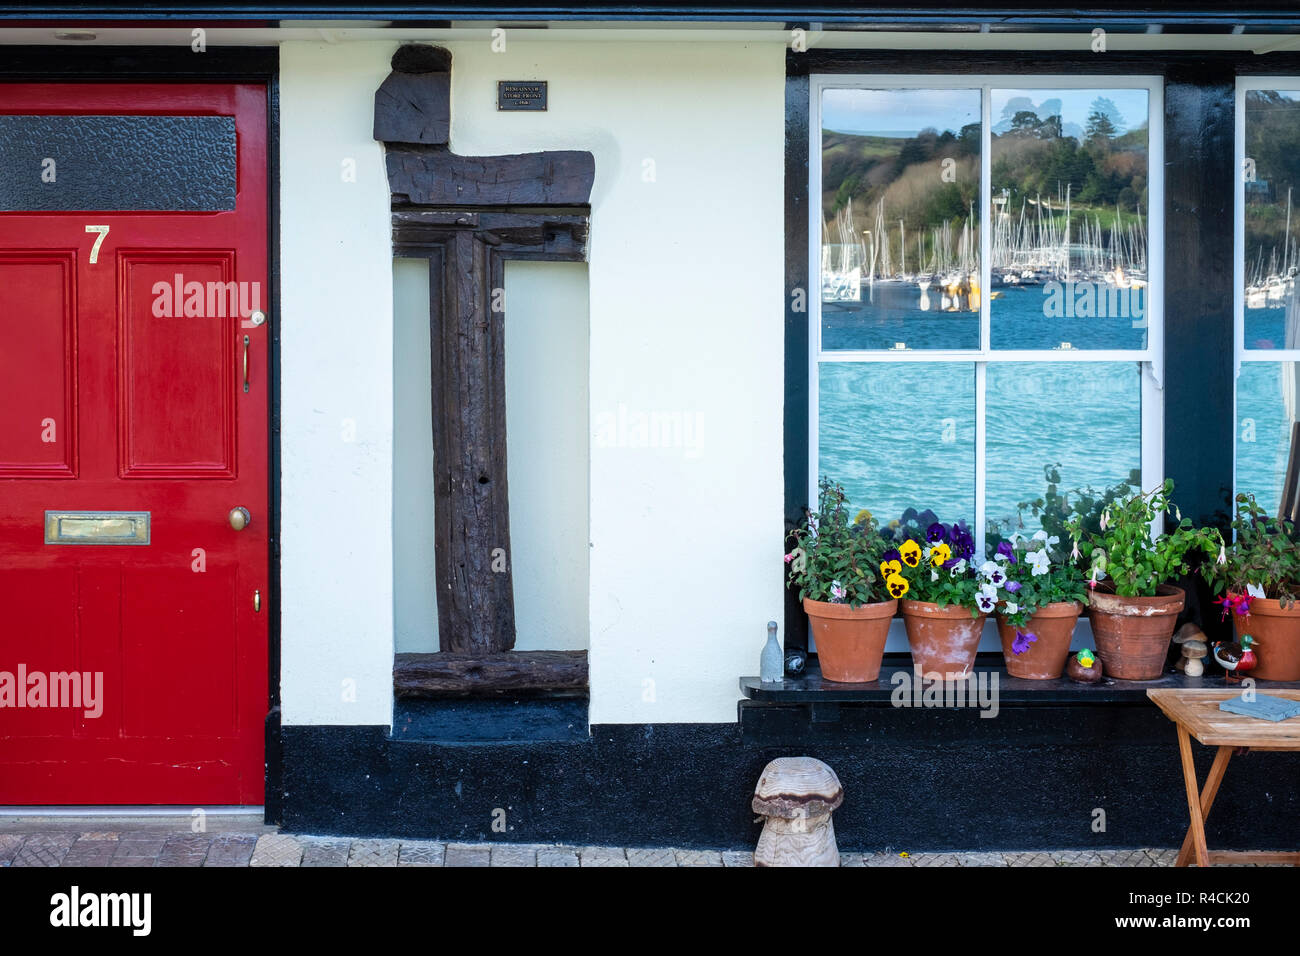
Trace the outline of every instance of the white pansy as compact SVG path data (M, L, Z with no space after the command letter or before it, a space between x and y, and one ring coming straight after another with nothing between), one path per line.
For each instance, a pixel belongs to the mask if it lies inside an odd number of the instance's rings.
M1033 576L1040 576L1048 573L1050 569L1050 560L1046 550L1040 550L1027 554L1027 560L1031 567Z
M966 559L958 559L956 563L951 566L951 574L954 576L962 574L966 571L967 567Z
M1013 615L1019 612L1018 604L1014 602L1009 601L1005 603L1005 613Z
M988 579L1000 574L1000 569L998 564L993 561L985 561L979 568L980 574Z

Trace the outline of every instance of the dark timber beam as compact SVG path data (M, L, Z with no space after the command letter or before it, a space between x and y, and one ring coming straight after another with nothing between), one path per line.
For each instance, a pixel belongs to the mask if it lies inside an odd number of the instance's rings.
M522 651L490 655L445 653L396 655L394 669L395 696L406 699L429 698L516 696L520 694L544 694L548 696L580 696L586 694L588 683L587 651Z
M393 71L376 95L375 136L384 141L392 200L395 253L429 260L433 438L435 478L435 563L440 651L449 656L439 666L452 667L451 654L485 660L509 651L516 642L509 518L504 351L505 324L504 267L506 259L584 261L595 163L589 152L558 151L487 157L460 157L447 149L451 54L434 47L406 45L393 56ZM521 670L520 655L509 655L511 664L494 663L491 673L510 672L509 691L519 690L522 679L547 687L546 662L562 667L564 681L573 678L568 659L543 657ZM479 669L447 670L445 681L482 683ZM577 214L556 209L555 214L518 211L548 206L580 207Z

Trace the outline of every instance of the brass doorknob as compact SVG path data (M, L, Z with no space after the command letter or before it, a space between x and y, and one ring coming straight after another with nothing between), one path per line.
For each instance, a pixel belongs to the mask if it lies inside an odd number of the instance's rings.
M241 506L231 509L228 515L229 525L236 531L240 531L247 527L251 522L251 513L245 508Z

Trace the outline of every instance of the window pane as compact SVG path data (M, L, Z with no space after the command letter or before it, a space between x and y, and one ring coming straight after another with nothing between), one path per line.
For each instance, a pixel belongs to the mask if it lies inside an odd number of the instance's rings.
M932 508L943 520L974 519L975 405L975 371L973 363L824 363L820 366L818 475L841 482L854 508L868 508L883 524L900 516L907 507Z
M821 253L822 349L976 349L980 347L979 300L981 91L977 90L855 90L825 90L822 101L822 240Z
M1148 179L1148 91L1128 89L991 90L991 206L993 217L990 316L993 349L1143 349L1146 345Z
M1300 348L1300 316L1294 294L1295 274L1300 267L1293 202L1300 201L1300 194L1293 195L1294 186L1300 181L1300 92L1260 90L1246 92L1245 97L1244 275L1244 344L1247 349Z
M986 541L1015 531L1031 535L1041 527L1066 539L1061 529L1063 513L1078 496L1075 490L1092 488L1099 493L1119 483L1140 484L1141 452L1141 384L1139 363L1021 363L989 364L986 375ZM1053 485L1060 505L1045 517L1035 516L1026 504L1048 496Z
M1290 448L1292 426L1297 418L1297 377L1300 372L1300 362L1242 362L1237 382L1236 491L1254 494L1261 506L1270 514L1274 514L1280 501Z

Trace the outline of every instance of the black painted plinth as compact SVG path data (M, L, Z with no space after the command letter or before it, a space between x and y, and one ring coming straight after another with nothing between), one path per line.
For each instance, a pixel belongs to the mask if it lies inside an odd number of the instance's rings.
M470 743L394 739L384 727L284 726L282 824L289 832L483 841L729 848L751 848L760 833L750 806L753 788L766 762L778 756L810 754L833 766L845 789L845 801L834 817L841 849L915 851L1178 846L1188 822L1174 727L1152 704L1137 700L1100 706L1079 703L1017 704L1002 701L996 716L982 717L979 708L894 707L887 702L835 702L833 719L820 719L808 705L744 700L736 724L595 725L585 741ZM1210 846L1222 849L1295 848L1300 810L1300 754L1253 753L1233 759L1208 824ZM1195 744L1202 780L1212 752ZM505 810L505 832L492 829L497 810ZM1106 830L1093 830L1101 810Z

